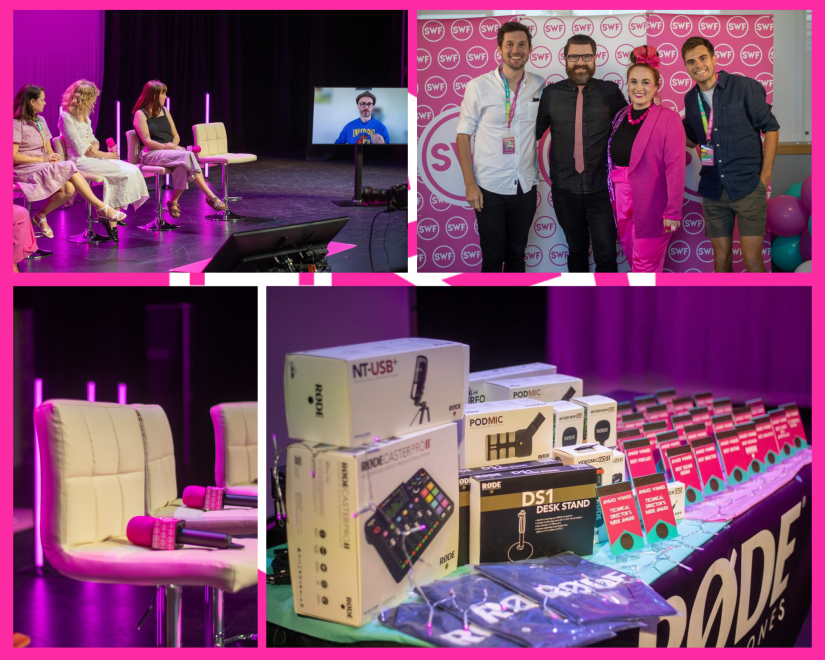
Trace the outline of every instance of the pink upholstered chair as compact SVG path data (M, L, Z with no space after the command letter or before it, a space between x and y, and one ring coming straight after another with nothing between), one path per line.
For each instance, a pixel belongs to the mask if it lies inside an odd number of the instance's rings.
M257 495L258 487L257 464L257 402L221 403L212 407L210 411L215 431L216 455L215 478L217 486L226 488L233 493L248 495Z
M67 577L84 581L154 586L158 589L157 600L158 646L181 646L181 591L184 586L205 587L206 599L205 641L207 646L223 645L222 597L224 591L235 592L257 584L257 539L239 539L242 549L219 550L187 546L180 550L160 551L134 545L126 537L127 522L133 517L144 515L147 509L147 465L140 419L136 410L126 405L50 399L34 410L42 474L42 498L41 533L45 556L56 570Z

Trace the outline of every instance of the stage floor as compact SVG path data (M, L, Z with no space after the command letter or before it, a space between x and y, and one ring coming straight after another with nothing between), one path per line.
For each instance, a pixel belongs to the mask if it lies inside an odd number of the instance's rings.
M182 226L175 231L149 232L137 227L153 221L155 212L153 179L147 179L150 198L138 211L126 210L128 226L119 230L119 246L110 241L92 245L67 242L66 238L85 230L85 203L78 196L73 207L52 212L48 218L55 235L53 239L38 238L38 246L54 253L50 257L25 261L20 266L22 272L165 272L211 257L232 233L349 215L350 220L333 241L357 246L328 258L333 272L370 272L368 245L370 225L376 213L385 207L337 207L332 201L352 198L354 165L349 161L312 162L261 157L257 162L230 166L230 195L242 195L245 199L229 204L232 211L251 217L231 222L209 220L204 217L214 213L199 190L192 184L180 199L181 215L176 221L165 212L164 219ZM406 212L379 215L375 224L372 252L376 272L407 271L407 219ZM381 189L408 182L406 166L364 163L362 185ZM210 167L210 188L220 195L220 167ZM94 223L95 232L105 234L103 226ZM164 206L172 191L163 191Z

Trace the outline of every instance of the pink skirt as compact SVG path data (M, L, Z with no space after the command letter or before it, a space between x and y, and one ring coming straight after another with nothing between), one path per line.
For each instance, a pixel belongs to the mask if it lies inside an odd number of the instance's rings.
M25 163L13 166L13 181L18 184L28 201L33 202L49 198L62 187L77 171L75 164L69 161L60 161L52 163Z

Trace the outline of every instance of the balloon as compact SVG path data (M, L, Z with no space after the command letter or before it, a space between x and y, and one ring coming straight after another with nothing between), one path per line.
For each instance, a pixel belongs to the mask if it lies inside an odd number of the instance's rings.
M773 243L771 251L772 256L772 260L777 267L783 271L788 272L793 272L803 261L799 249L801 235L788 237L778 236Z
M808 273L812 272L811 267L812 261L809 260L804 262L799 266L798 266L794 272L799 273Z
M812 259L812 241L810 233L806 230L800 237L800 255L804 261L808 261Z
M802 185L801 192L801 198L805 206L809 213L813 212L812 211L812 185L811 174L805 180Z
M801 195L802 183L796 183L791 186L786 190L784 194L795 197L801 199Z
M789 195L782 195L771 199L767 202L767 225L769 230L780 237L790 237L800 235L805 229L805 221L804 216L808 214L801 200Z

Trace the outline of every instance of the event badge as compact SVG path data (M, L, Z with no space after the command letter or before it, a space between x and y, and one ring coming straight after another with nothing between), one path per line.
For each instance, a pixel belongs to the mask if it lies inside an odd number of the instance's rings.
M701 480L704 485L703 492L705 496L711 495L726 490L726 486L721 464L715 441L712 437L705 437L693 440L689 443L692 449Z
M641 524L637 512L637 506L630 482L625 481L620 483L597 487L596 492L602 509L611 555L618 555L638 550L644 547L644 538L642 534Z
M503 155L515 154L515 138L512 136L504 136L503 139Z
M656 543L677 537L678 533L675 517L671 503L669 490L663 474L655 473L633 480L646 536L648 543L652 545Z
M657 441L660 457L660 462L657 468L668 476L671 481L676 479L670 471L669 463L666 457L667 450L673 447L677 447L682 445L683 441L679 436L677 431L670 430L663 432L657 434Z
M778 408L785 411L786 417L790 432L793 437L793 442L797 450L804 449L808 447L806 436L797 404L793 403L780 405Z
M749 480L748 474L747 457L742 447L739 433L734 429L716 432L716 437L724 466L726 472L728 476L727 483L730 486L734 486Z
M700 161L702 166L713 166L714 162L714 151L712 147L708 145L700 145Z
M785 460L795 455L796 451L793 441L793 435L791 434L790 427L787 421L785 411L781 409L769 411L768 415L772 424L781 460Z
M647 437L637 439L624 441L623 448L626 458L626 462L630 478L634 480L639 477L648 475L656 472L656 468L650 441Z
M686 507L704 501L701 482L693 453L689 444L675 447L669 447L665 452L673 479L684 484L685 488Z

